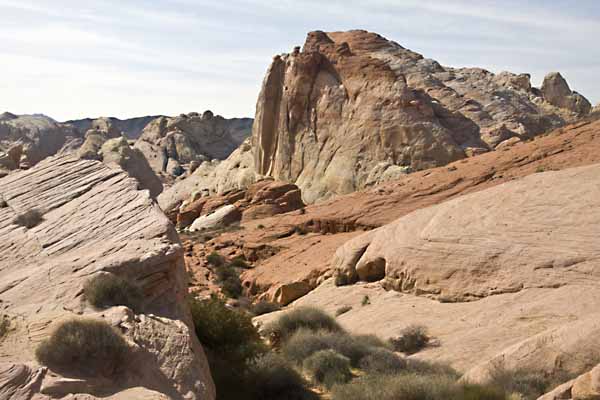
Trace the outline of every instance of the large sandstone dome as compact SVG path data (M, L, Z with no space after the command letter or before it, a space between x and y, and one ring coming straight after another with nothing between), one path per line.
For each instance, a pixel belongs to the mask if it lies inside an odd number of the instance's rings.
M493 149L504 141L526 139L562 125L590 112L591 106L584 97L572 91L559 73L548 75L541 90L532 87L529 75L504 72L497 75L479 68L449 68L373 33L364 31L330 32L317 31L309 33L303 48L296 48L293 53L275 56L267 72L258 101L252 139L256 173L295 183L301 188L305 201L310 202L354 191L413 170L419 170L447 164L456 160Z

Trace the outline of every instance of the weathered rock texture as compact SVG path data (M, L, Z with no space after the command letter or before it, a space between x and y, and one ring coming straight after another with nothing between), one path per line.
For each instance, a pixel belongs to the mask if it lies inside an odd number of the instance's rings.
M242 222L243 230L238 232L227 232L207 243L207 254L214 250L227 254L237 252L255 260L256 267L244 273L245 284L256 295L274 299L277 291L289 285L297 287L302 283L305 293L313 289L325 278L331 274L330 262L336 249L345 242L367 230L379 227L416 210L488 188L542 171L560 170L572 167L600 163L600 122L584 122L560 129L548 135L540 136L531 141L509 145L500 150L456 162L448 166L410 174L369 190L361 191L316 204L307 206L303 211L252 221ZM200 253L202 246L195 246Z
M148 162L140 150L131 147L125 137L107 120L101 120L104 124L97 123L85 135L85 140L80 148L76 152L80 158L85 159L103 161L108 167L122 169L138 181L140 188L149 190L151 197L155 198L163 191L163 186L161 181L151 168Z
M590 371L556 388L550 392L537 399L540 400L563 400L567 399L578 400L591 400L600 398L600 364Z
M349 193L381 180L387 174L391 179L406 171L424 169L442 165L495 148L500 143L513 137L527 139L575 119L589 112L587 100L570 90L559 75L550 75L542 91L531 87L529 75L504 72L497 75L479 68L447 68L374 33L359 31L325 33L317 31L309 33L301 52L298 47L292 54L275 56L267 72L258 101L253 132L253 146L256 173L297 184L301 189L305 200L309 203L335 195Z
M42 115L28 115L18 116L8 113L2 113L0 117L0 176L6 175L10 170L25 169L30 168L45 158L81 144L81 136L77 130L70 126L58 123L50 118Z
M4 200L0 212L0 299L3 314L9 318L10 326L7 335L0 342L0 378L3 393L14 398L60 398L72 394L83 398L112 395L114 399L135 398L163 398L214 399L215 392L202 348L190 326L191 320L185 300L187 293L187 281L181 245L172 225L145 191L137 191L137 182L122 171L93 160L82 160L73 156L47 158L28 171L21 171L0 179L0 195ZM85 379L46 369L35 361L34 352L36 347L61 320L80 317L101 318L119 329L129 342L131 354L123 368L124 372L111 380ZM82 297L82 287L88 279L100 273L114 274L141 285L145 294L143 308L144 314L136 315L126 307L116 307L100 312L92 309ZM31 209L39 210L43 219L29 229L15 224L15 217Z
M220 116L215 116L209 111L205 111L202 116L196 113L192 113L173 118L163 117L158 118L147 125L134 146L142 151L156 173L172 176L179 176L191 168L191 163L199 163L215 159L222 160L227 158L251 133L252 119L226 119Z
M72 120L64 122L66 124L72 125L82 133L84 133L91 129L98 128L98 121L107 121L110 125L115 127L118 131L123 133L128 139L134 140L138 139L144 129L149 123L157 118L162 117L157 115L158 116L148 116L132 118L122 120L114 117L106 117L95 119L89 118L78 120Z
M394 290L419 294L446 301L461 301L474 300L499 293L514 292L533 287L558 287L584 281L594 285L600 285L600 250L596 238L600 231L600 164L591 166L539 173L477 193L463 196L436 206L418 210L392 223L351 240L336 251L336 272L348 282L381 280L385 277L385 285Z
M184 201L202 196L209 196L214 195L221 196L233 191L237 191L245 189L249 186L262 178L260 175L256 174L253 165L253 159L251 147L248 138L224 161L215 160L203 162L200 166L184 179L177 181L157 198L161 207L166 213L170 213L178 209Z

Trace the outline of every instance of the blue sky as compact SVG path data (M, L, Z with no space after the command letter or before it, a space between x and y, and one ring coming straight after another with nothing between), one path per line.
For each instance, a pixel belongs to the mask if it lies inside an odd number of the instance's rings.
M0 0L0 111L7 110L17 113L44 113L60 120L102 116L129 117L152 114L175 114L208 109L225 116L253 116L257 97L264 74L274 54L286 52L303 43L307 32L318 29L328 31L360 28L376 32L447 66L478 66L494 71L530 72L536 86L548 71L561 71L572 87L586 96L594 103L600 102L600 0L554 1L379 0L227 1L179 0Z

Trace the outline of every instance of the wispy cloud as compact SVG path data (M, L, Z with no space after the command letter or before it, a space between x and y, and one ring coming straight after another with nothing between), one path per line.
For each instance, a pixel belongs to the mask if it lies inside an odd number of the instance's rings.
M595 0L579 0L576 7L566 0L503 1L379 0L368 2L356 0L281 0L276 2L264 0L230 0L223 2L204 0L52 0L0 0L1 25L0 76L11 78L0 80L1 107L20 113L43 112L60 119L103 114L123 117L151 113L175 113L208 108L228 116L252 116L262 77L273 55L302 44L307 32L314 29L337 30L360 28L378 32L426 56L452 66L480 66L494 71L505 69L533 73L534 81L540 81L546 71L560 69L575 89L596 101L600 100L599 63L600 49L589 41L600 36L600 4Z

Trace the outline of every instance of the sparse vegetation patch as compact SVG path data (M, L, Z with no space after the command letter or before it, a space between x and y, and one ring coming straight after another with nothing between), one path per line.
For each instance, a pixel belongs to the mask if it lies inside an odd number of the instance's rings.
M85 298L92 306L103 309L119 305L126 306L137 312L141 311L143 299L143 292L140 286L113 274L101 274L92 278L85 284L84 289Z
M41 363L59 371L67 371L84 375L99 375L110 376L115 374L123 363L128 353L128 345L120 333L104 321L89 319L76 319L61 323L54 331L49 338L42 342L37 348L35 353L37 360Z
M27 211L16 216L13 222L18 225L29 229L33 228L43 222L43 215L38 209L32 209Z

